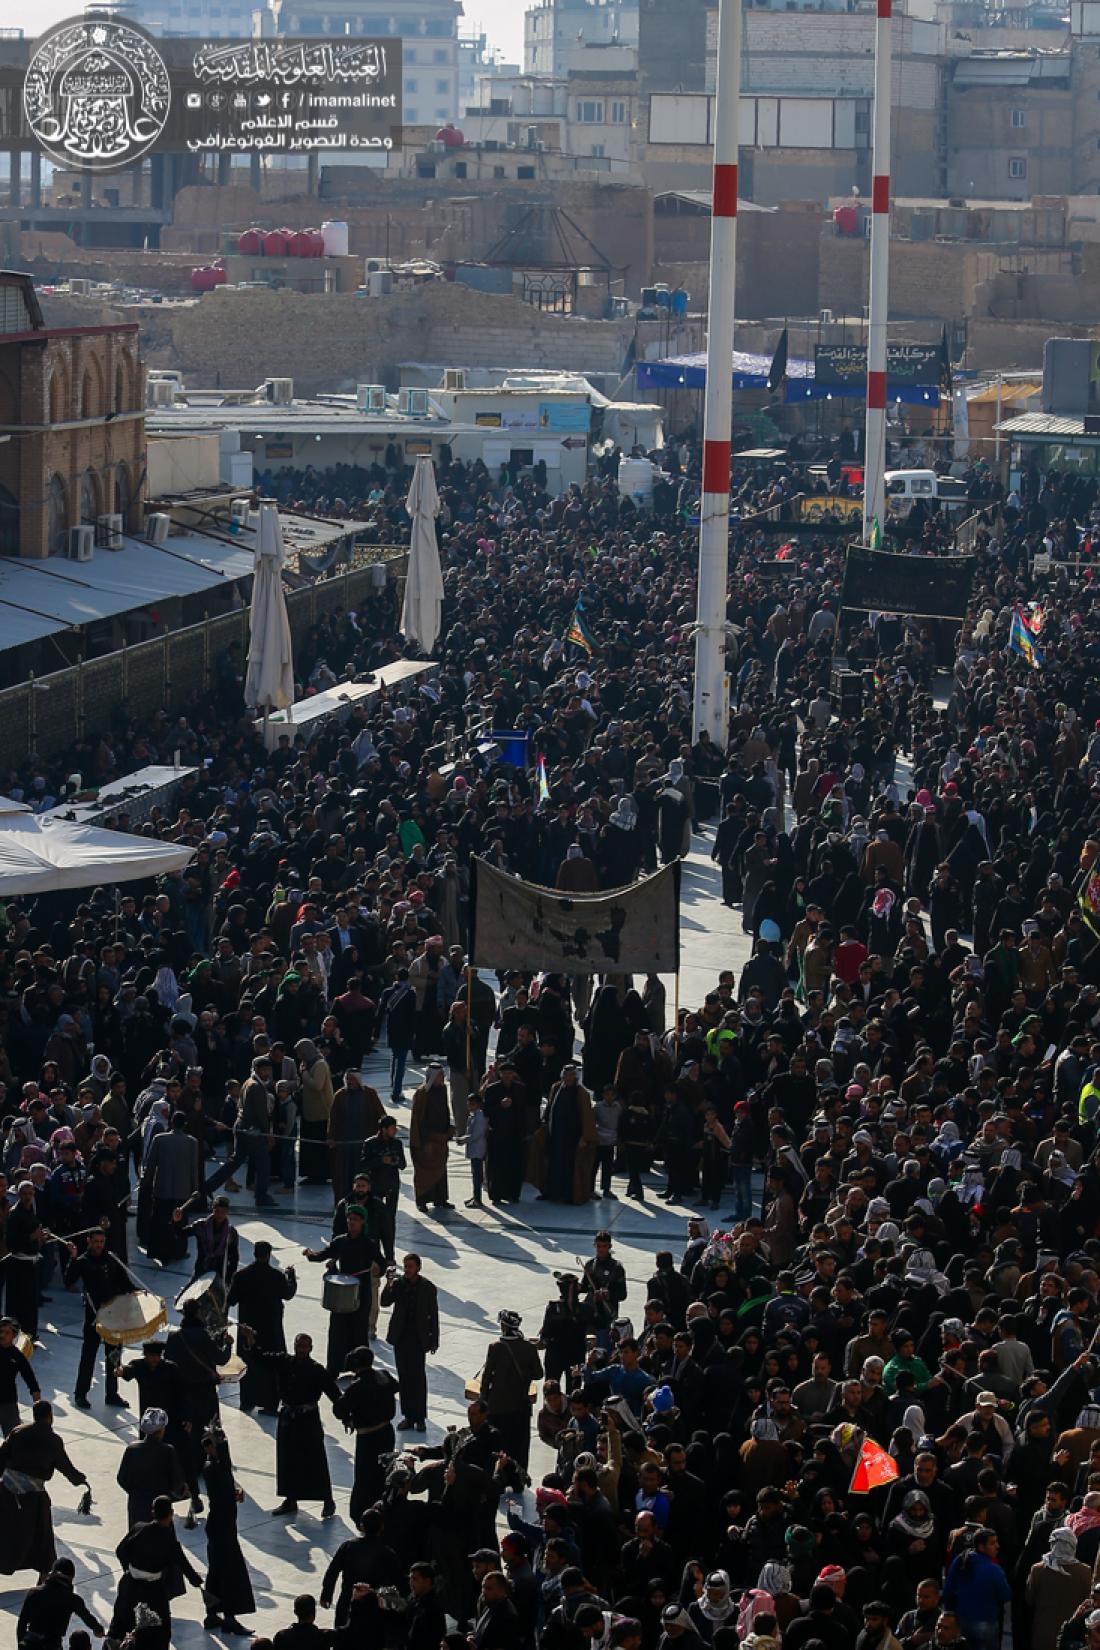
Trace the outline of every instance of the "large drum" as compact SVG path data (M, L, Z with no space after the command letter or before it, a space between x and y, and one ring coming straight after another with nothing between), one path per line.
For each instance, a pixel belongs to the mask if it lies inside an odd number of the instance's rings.
M139 1344L154 1337L167 1326L168 1316L164 1300L143 1289L115 1297L102 1306L96 1316L96 1330L101 1339L109 1345L120 1346Z
M185 1304L192 1301L198 1304L200 1322L213 1339L217 1339L224 1335L228 1325L228 1317L226 1305L227 1295L221 1275L213 1273L201 1276L190 1283L179 1293L174 1304L177 1311L182 1311Z
M325 1274L323 1286L323 1305L325 1310L337 1314L350 1314L358 1310L360 1303L360 1281L357 1277L330 1272Z
M239 1382L247 1370L247 1365L241 1356L234 1352L230 1356L226 1363L219 1365L216 1372L220 1383L232 1383Z

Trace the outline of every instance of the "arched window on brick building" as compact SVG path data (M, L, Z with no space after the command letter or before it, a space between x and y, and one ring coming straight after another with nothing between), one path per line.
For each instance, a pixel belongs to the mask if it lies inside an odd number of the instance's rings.
M80 519L82 524L94 526L102 511L99 479L93 470L87 468L80 478Z
M17 500L7 488L0 486L0 556L17 556L20 552L20 509Z
M67 531L69 526L67 489L63 478L55 473L51 478L48 490L48 549L50 555L59 555L64 553L67 543Z
M50 374L48 386L48 413L50 425L55 425L65 422L69 416L67 374L62 366L55 365Z
M124 529L128 527L132 493L129 470L125 462L119 462L116 466L114 480L114 493L112 510L122 516Z

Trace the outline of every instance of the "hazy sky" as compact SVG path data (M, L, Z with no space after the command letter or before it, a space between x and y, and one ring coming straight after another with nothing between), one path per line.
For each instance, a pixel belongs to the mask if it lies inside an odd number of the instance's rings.
M465 26L484 28L492 43L502 49L507 60L522 63L525 6L522 0L464 0ZM8 0L0 0L1 12Z
M464 30L470 30L473 26L483 27L494 45L500 47L509 61L522 62L524 0L464 0L465 8ZM0 0L0 27L22 27L28 35L61 19L79 14L83 8L80 0L39 0L33 9L33 21L23 0ZM141 5L135 5L131 13L140 21Z

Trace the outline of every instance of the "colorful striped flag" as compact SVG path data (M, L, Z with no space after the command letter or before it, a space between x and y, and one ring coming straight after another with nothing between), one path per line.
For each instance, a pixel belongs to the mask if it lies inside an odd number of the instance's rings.
M1100 936L1100 866L1085 873L1077 895L1077 902L1083 918L1094 935Z
M540 806L550 800L550 789L546 769L545 758L540 753L536 765L536 789L538 802Z
M1043 653L1039 647L1033 631L1018 606L1014 608L1009 635L1009 651L1023 658L1035 669L1041 668L1044 663Z
M877 517L873 520L869 534L869 549L876 551L881 550L882 546L882 533L880 523Z
M596 645L595 638L585 622L579 604L575 609L564 639L566 645L572 644L590 656L594 653Z

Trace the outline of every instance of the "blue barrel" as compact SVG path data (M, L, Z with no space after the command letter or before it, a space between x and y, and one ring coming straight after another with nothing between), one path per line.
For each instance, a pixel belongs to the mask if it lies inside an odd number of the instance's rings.
M528 766L528 751L530 735L527 731L512 730L504 731L493 730L491 737L499 747L499 761L523 769Z

